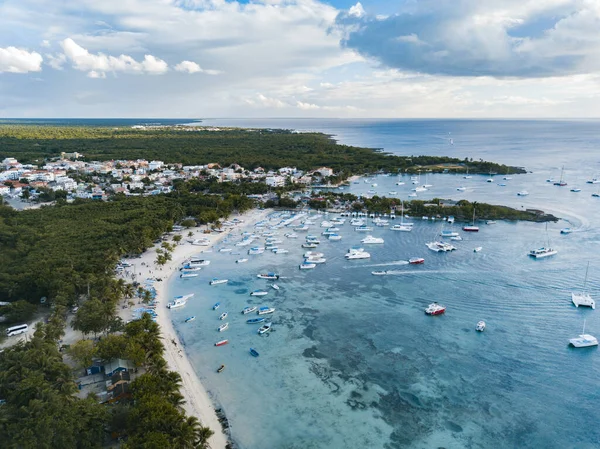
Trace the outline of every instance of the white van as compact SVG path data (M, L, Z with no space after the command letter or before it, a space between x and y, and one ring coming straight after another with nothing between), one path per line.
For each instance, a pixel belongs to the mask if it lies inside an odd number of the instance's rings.
M6 333L7 337L13 336L16 335L27 332L29 328L27 324L21 324L23 325L19 325L11 327L6 330Z

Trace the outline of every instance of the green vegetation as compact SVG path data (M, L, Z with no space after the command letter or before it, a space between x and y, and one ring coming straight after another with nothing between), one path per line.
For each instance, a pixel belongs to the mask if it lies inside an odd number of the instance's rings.
M219 131L211 131L200 128L166 128L146 130L81 127L26 126L0 125L0 157L14 157L23 162L38 162L60 156L60 152L81 152L87 160L137 159L141 158L162 160L168 163L182 163L186 166L216 162L224 166L236 163L247 169L253 169L260 166L266 169L275 169L286 166L294 166L305 171L324 166L330 167L337 173L342 173L341 179L353 174L381 171L391 172L424 170L460 172L468 170L472 173L506 172L523 173L524 169L485 162L444 157L422 156L399 157L374 149L354 147L338 144L328 136L320 133L297 133L287 130L260 130L226 129Z

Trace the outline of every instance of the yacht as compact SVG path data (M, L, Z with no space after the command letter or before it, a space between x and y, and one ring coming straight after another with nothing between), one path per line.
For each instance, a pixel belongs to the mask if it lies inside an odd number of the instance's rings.
M409 260L409 264L424 264L425 259L423 258L416 257L414 258L410 258Z
M347 254L346 253L344 257L348 260L367 259L371 257L371 255L363 249L361 248L357 248L355 249L350 249Z
M310 263L305 261L299 265L299 269L304 270L313 269L317 266L316 265L315 263Z
M328 240L333 241L340 241L342 238L342 236L338 234L331 234L330 236L329 234Z
M203 267L201 266L206 266L210 265L210 261L208 260L201 259L195 258L191 258L184 263L189 264L193 266L198 266Z
M268 294L268 291L262 290L255 290L250 293L251 296L264 296Z
M196 273L189 273L185 272L187 273L182 273L180 276L180 278L193 278L198 276L198 274Z
M240 258L242 259L238 259L237 258L236 263L240 264L238 263L244 263L248 262L248 259L246 258Z
M400 185L405 185L405 182L399 181L400 182L396 182L395 185L402 186Z
M276 308L264 307L260 307L257 312L258 315L270 314L274 313L275 309Z
M214 285L225 284L229 281L226 279L220 279L214 278L210 281L210 285Z
M461 187L457 187L457 189L455 190L462 192L466 191L467 190L466 187L462 186Z
M473 214L473 218L472 225L467 225L462 227L463 231L468 232L477 232L479 231L479 227L474 225L475 217L475 210L474 208Z
M258 247L254 247L248 250L248 252L249 255L254 255L263 254L265 250L264 248Z
M581 188L575 187L570 189L571 192L575 192L576 193L581 192Z
M450 240L455 241L461 241L463 240L461 236L459 235L457 236L450 237Z
M303 226L300 226L292 229L296 232L305 232L309 230L309 227L305 225L301 225Z
M497 222L493 220L488 220L487 219L486 224L489 225L497 224Z
M298 234L291 232L293 233L287 233L283 235L286 237L292 239L298 238Z
M271 272L267 273L262 273L257 275L258 278L262 279L273 280L277 280L279 279L279 275L275 273Z
M393 225L391 228L390 226L390 230L395 231L401 231L408 232L412 231L412 226L408 225L404 224L406 225L398 224L400 225Z
M230 248L223 248L219 249L219 252L226 253L226 252L230 252L233 250Z
M558 251L551 248L541 247L542 248L532 250L529 252L529 256L530 256L537 259L542 258L549 257L557 254Z
M359 226L355 228L355 231L360 232L368 232L372 231L372 227L365 226L363 225L364 226Z
M569 234L573 232L573 230L571 228L567 227L568 228L564 228L560 230L560 233L563 234Z
M582 291L578 292L572 292L571 294L573 303L576 307L583 306L592 307L590 308L595 309L595 302L587 290L586 286L587 286L588 273L589 269L589 262L586 269L586 273Z
M255 306L247 306L242 310L242 314L248 314L253 312L257 310L257 307Z
M481 245L480 247L478 247L474 248L474 252L480 252L482 249Z
M585 334L585 319L582 334L575 338L570 339L569 341L571 345L578 348L585 347L598 346L598 342L597 338L589 334Z
M429 190L426 187L422 186L418 186L415 188L411 190L414 192L423 192Z
M561 171L561 175L559 181L552 183L556 186L567 186L567 182L563 180L564 169L564 165Z
M525 196L529 195L528 191L524 190L522 191L520 191L516 194L519 196Z
M262 335L270 331L272 327L272 323L270 322L268 323L266 323L259 328L257 332L260 335Z
M483 332L485 329L486 325L485 321L479 321L476 326L476 331Z
M425 313L429 315L439 315L445 313L446 307L435 302L431 304L425 309Z
M278 254L286 254L290 251L284 248L273 248L272 251L273 253Z
M442 238L447 238L459 236L459 233L454 231L446 230L442 230L440 235L441 235Z
M305 252L303 256L305 258L313 258L311 257L319 258L324 256L324 254L319 252L309 251L307 252Z
M318 245L315 243L305 243L301 245L303 249L304 248L308 248L306 249L313 248L317 248Z
M219 316L219 320L223 320L228 316L228 312L224 312Z
M225 323L223 324L218 327L218 331L221 332L226 331L224 330L228 329L229 325L228 323Z
M167 308L172 309L182 307L186 305L187 301L186 299L178 298L177 297L174 301L170 302L167 304Z
M326 258L320 257L311 257L305 259L305 262L311 264L321 264L326 263Z
M363 219L354 218L350 220L350 225L355 226L364 226L365 223Z
M375 276L383 276L387 275L387 271L372 271L371 274Z
M183 266L185 267L180 268L180 271L185 272L190 272L199 271L203 268L199 267Z
M592 184L599 184L600 182L600 178L595 178L595 177L587 181L587 183Z
M425 245L431 250L437 252L447 252L451 251L456 250L456 247L448 243L436 241L432 242L430 242Z
M384 239L382 238L378 238L371 235L369 235L360 241L363 244L382 244L384 243Z
M390 191L389 190L388 195L396 195L398 194L397 191Z

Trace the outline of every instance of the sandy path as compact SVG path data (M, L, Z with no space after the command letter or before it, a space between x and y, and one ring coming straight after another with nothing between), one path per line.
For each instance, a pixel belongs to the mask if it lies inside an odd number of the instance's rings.
M175 331L166 305L168 301L166 289L170 278L177 273L180 266L186 259L209 249L225 238L228 233L262 220L273 211L267 210L260 211L255 209L236 217L243 221L226 232L218 234L202 234L201 230L195 229L193 238L187 237L190 230L180 231L183 238L172 254L172 260L162 267L155 265L157 245L145 252L141 257L125 260L133 265L126 274L136 273L135 280L143 284L146 279L155 277L163 279L153 284L157 292L156 300L158 317L157 321L160 326L165 347L164 356L170 370L178 372L182 379L181 393L185 400L184 408L187 414L198 418L203 425L208 427L215 432L209 441L211 449L225 449L228 440L217 417L214 406L191 364L183 347ZM193 246L186 240L207 237L210 241L210 246ZM131 318L131 309L120 309L122 318L126 320ZM131 281L131 277L125 276L126 280Z

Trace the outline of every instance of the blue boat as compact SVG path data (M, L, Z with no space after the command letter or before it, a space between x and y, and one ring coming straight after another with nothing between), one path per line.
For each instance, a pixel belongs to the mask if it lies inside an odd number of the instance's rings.
M217 310L220 306L220 302L218 302L213 305L213 310Z
M267 318L260 317L262 318L258 318L248 319L247 322L249 324L254 324L263 322Z
M191 316L185 319L185 323L192 321L196 319L196 316Z
M259 354L254 348L250 348L250 354L254 357L258 357L259 355Z

